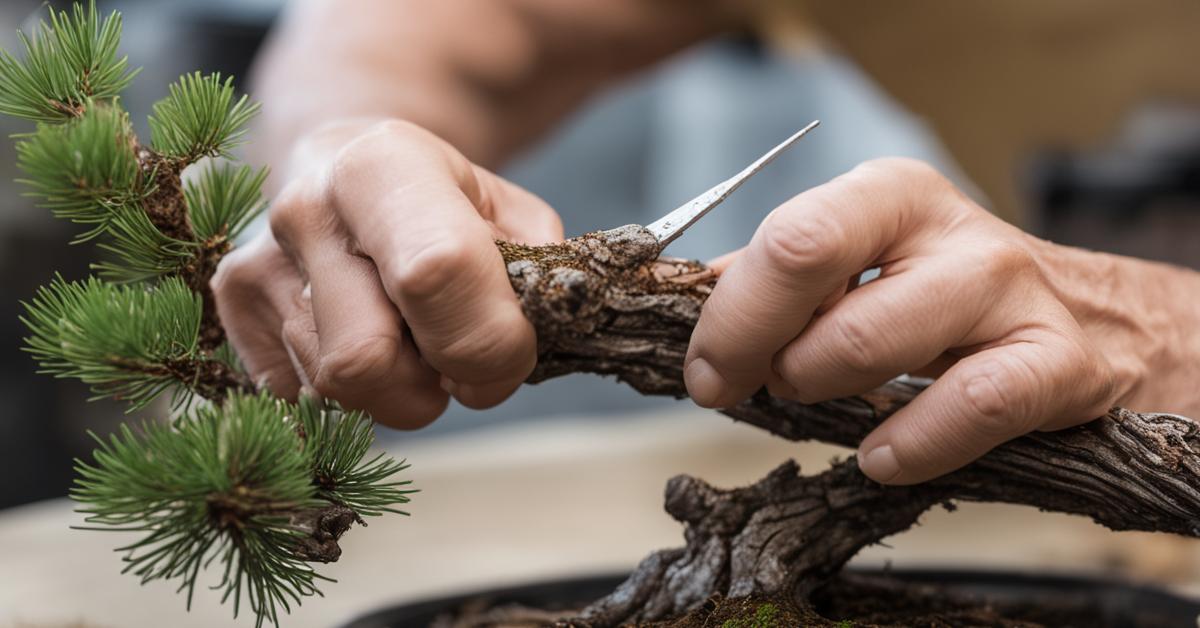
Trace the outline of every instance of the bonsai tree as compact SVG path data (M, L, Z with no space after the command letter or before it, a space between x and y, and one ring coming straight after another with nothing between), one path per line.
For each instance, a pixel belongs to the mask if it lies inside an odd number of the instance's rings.
M54 280L26 305L30 350L48 373L81 378L102 395L142 408L168 391L176 412L169 421L145 423L100 441L93 463L79 463L75 497L95 528L137 531L139 539L125 548L127 569L144 580L172 578L190 593L203 569L211 566L235 607L245 594L261 625L318 589L312 564L338 558L337 539L360 517L392 511L407 500L407 484L394 478L404 465L385 457L364 458L371 442L370 419L312 399L290 404L256 391L227 345L206 284L234 238L261 208L262 171L226 162L254 108L219 76L186 75L154 109L149 146L136 140L117 97L133 76L116 52L120 20L77 5L72 13L53 13L32 39L24 39L24 60L0 55L0 111L37 121L36 131L18 137L18 154L30 193L58 215L87 226L79 241L96 241L109 258L95 267L99 277L81 281ZM1185 417L1114 409L1091 423L1062 432L1034 433L1011 441L960 470L920 486L888 487L869 481L851 458L809 477L788 461L750 487L722 491L685 475L668 482L665 509L684 525L686 546L652 553L611 595L569 612L502 609L475 617L478 624L609 626L661 622L727 626L848 625L822 616L818 598L833 589L862 597L891 592L894 585L856 581L841 569L860 549L909 527L930 507L962 501L1004 502L1087 516L1110 528L1200 535L1200 426ZM539 362L530 383L577 371L613 376L645 394L684 396L682 364L692 329L717 277L700 263L660 257L661 245L646 228L632 225L535 248L498 241L511 283L538 335ZM874 427L919 394L926 382L897 379L864 396L810 405L770 397L764 390L724 414L790 440L816 440L853 447ZM992 609L956 608L958 620L987 625L1012 625Z
M221 258L265 205L260 193L267 171L233 163L229 157L259 106L235 95L232 79L197 73L183 76L152 109L149 143L137 139L118 97L137 74L118 53L122 19L115 13L103 19L92 2L67 12L54 12L29 35L21 34L22 58L0 51L0 112L36 122L33 131L16 136L18 160L28 194L57 216L84 226L76 242L94 242L104 255L91 278L71 281L57 276L26 303L27 348L47 374L82 379L100 397L116 399L139 411L164 395L171 401L172 417L122 427L120 433L98 440L93 462L77 462L77 480L71 494L92 529L132 531L138 539L123 546L125 569L142 580L172 579L190 598L203 572L211 571L236 615L244 598L259 623L279 623L279 613L318 591L321 576L311 564L339 559L338 538L363 517L397 512L412 491L396 476L406 465L383 455L366 458L374 437L370 418L311 398L292 404L256 390L227 343L208 285Z

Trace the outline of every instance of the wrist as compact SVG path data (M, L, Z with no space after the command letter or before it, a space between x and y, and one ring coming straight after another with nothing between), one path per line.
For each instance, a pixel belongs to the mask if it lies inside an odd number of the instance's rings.
M1060 245L1031 237L1035 257L1050 287L1110 365L1116 376L1115 403L1138 410L1189 413L1200 411L1200 395L1195 384L1200 378L1200 293L1200 273L1176 266Z

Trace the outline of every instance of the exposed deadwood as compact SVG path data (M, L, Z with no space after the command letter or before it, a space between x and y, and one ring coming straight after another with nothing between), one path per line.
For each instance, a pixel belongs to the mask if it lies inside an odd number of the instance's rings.
M914 487L882 487L864 477L851 460L817 476L801 477L794 465L786 464L752 487L719 492L693 477L675 478L667 489L667 510L685 525L686 547L650 555L622 588L588 608L580 619L591 625L614 625L625 621L658 619L684 612L713 594L744 595L794 591L802 596L837 572L859 549L910 526L929 506L952 500L1004 502L1087 516L1112 529L1200 534L1200 427L1188 418L1167 414L1140 414L1116 408L1089 424L1064 431L1031 434L1002 445L969 466L940 479ZM612 375L645 394L685 396L681 366L690 335L716 276L696 262L658 258L658 243L642 227L630 226L539 248L499 243L513 285L539 337L539 362L531 383L576 371ZM813 440L853 447L874 427L921 392L923 383L896 380L866 395L808 406L761 393L724 413L790 440Z
M356 523L366 526L365 521L351 508L337 504L330 504L325 506L304 510L291 514L289 523L298 531L306 535L298 538L295 553L305 561L326 563L336 562L340 557L342 551L338 543L341 537Z

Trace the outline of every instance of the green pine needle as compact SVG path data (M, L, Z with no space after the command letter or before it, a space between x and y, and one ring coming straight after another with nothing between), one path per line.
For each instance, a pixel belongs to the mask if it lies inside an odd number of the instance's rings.
M138 435L124 425L119 436L99 441L93 466L77 460L78 479L72 493L93 529L144 532L141 539L117 550L125 553L126 569L146 582L161 579L178 580L180 591L187 590L189 609L200 571L216 561L223 576L214 588L224 589L223 601L233 598L235 617L245 596L260 626L266 621L278 625L280 608L287 612L305 596L317 594L316 580L325 579L291 551L305 533L290 524L290 515L324 505L314 498L308 462L298 437L285 417L291 407L264 394L253 396L233 395L222 408L204 407L174 428L164 423L145 423Z
M141 408L165 391L175 389L177 404L187 400L186 389L178 388L181 366L197 358L197 341L201 317L201 301L180 279L166 279L151 290L136 286L114 285L92 278L82 282L67 282L57 276L50 285L40 289L30 303L24 303L25 315L21 319L32 333L26 340L28 350L39 362L44 372L60 377L75 377L90 385L97 398L112 397L128 401L131 411Z
M155 227L141 208L124 206L114 211L106 227L109 240L96 245L102 250L110 254L111 259L91 265L106 280L123 283L137 282L174 275L196 256L198 245L169 238Z
M0 51L0 113L43 122L60 122L77 116L86 110L89 100L103 100L115 98L132 80L137 72L127 70L127 58L116 56L121 32L121 16L114 12L102 21L93 0L85 8L77 2L71 13L49 10L50 23L40 22L33 37L18 33L25 52L21 61L4 51Z
M219 73L204 75L196 72L184 76L169 88L169 95L154 105L153 114L149 119L153 146L156 151L187 163L193 163L203 157L229 156L229 151L241 143L248 122L259 110L258 103L251 103L245 95L236 101L232 77L223 80Z
M324 410L309 398L303 398L298 407L297 417L306 437L305 450L311 460L314 480L322 497L330 501L346 505L362 516L378 516L385 512L408 514L403 511L395 509L394 505L409 502L407 495L417 491L401 488L410 485L411 481L388 481L398 473L408 468L404 461L398 461L381 453L366 461L366 457L374 440L372 421L364 413Z
M370 417L307 400L292 405L264 393L253 394L236 355L228 343L212 348L221 332L194 286L203 286L232 242L263 209L262 190L267 170L215 163L183 183L179 178L185 167L207 157L226 157L241 140L258 106L235 96L232 79L196 73L183 76L154 108L151 151L138 141L117 97L135 75L117 55L122 21L116 12L102 20L93 0L68 12L53 12L32 37L20 36L26 52L21 61L0 50L0 112L38 121L36 131L18 137L18 162L30 195L59 216L90 227L78 240L100 237L109 259L95 266L102 278L70 283L58 277L23 305L27 348L47 374L82 379L100 397L123 399L136 411L168 391L180 410L172 423L146 423L137 432L127 427L99 444L92 465L77 461L77 480L72 495L95 528L140 532L140 539L124 547L126 570L147 581L169 579L188 592L189 608L200 571L215 565L224 602L232 599L235 617L244 599L259 623L275 623L304 597L321 594L315 584L324 578L309 566L311 542L330 542L312 531L330 511L354 510L354 518L400 512L414 490L396 476L408 466L381 454L369 456L374 437ZM211 400L214 405L189 403L196 396Z
M95 227L79 239L84 240L103 233L122 207L137 206L142 196L151 189L150 178L140 168L134 150L135 140L125 113L115 106L89 106L81 117L58 125L40 124L34 133L23 136L17 145L18 166L26 176L20 181L29 187L28 194L40 199L40 205L51 209L57 216Z
M162 423L143 424L140 435L123 426L120 435L100 440L93 465L77 461L78 478L72 494L95 529L141 532L146 536L118 550L126 553L127 568L145 582L158 579L178 580L190 603L200 570L217 561L223 575L215 588L224 589L223 600L233 599L235 616L244 592L261 625L265 620L278 625L280 607L287 612L304 597L320 593L314 580L325 578L296 556L295 549L304 532L289 523L297 516L335 501L370 515L396 511L393 506L407 501L402 482L391 479L405 465L377 458L362 462L372 442L371 422L361 414L322 409L308 399L296 406L262 395L233 395L221 408L205 407L173 427ZM331 479L328 487L321 478L323 472Z
M196 180L189 181L185 188L185 196L194 232L200 240L219 238L233 240L267 207L262 195L262 189L268 173L265 167L256 171L250 166L236 167L228 163L208 165Z

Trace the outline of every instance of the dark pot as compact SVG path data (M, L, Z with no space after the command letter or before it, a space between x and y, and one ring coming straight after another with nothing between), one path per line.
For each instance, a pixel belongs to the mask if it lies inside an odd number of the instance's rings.
M887 575L906 582L937 585L951 592L979 597L1001 605L1035 606L1042 602L1091 609L1100 624L1087 628L1197 628L1200 615L1200 601L1173 594L1158 588L1103 578L1036 575L1007 572L926 570L888 570ZM625 579L625 575L608 575L538 583L487 590L401 605L376 611L351 621L343 628L415 628L426 626L439 616L453 612L467 602L482 599L494 604L516 604L547 609L577 608L610 592ZM854 570L865 575L883 575L881 570Z

